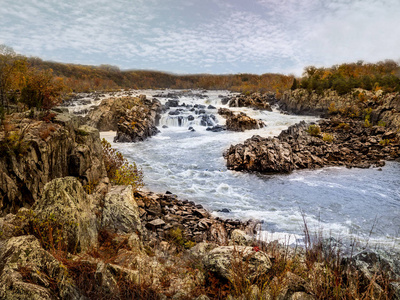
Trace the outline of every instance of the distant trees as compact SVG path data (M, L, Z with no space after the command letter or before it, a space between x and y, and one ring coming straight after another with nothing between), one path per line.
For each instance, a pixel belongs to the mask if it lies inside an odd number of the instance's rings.
M386 92L400 91L400 67L394 60L386 60L375 64L362 62L361 60L355 63L348 63L339 65L335 65L329 68L317 68L313 66L309 66L304 69L303 76L300 83L300 87L314 92L321 93L323 90L330 89L336 90L339 95L345 94L349 92L354 88L362 88L368 90L374 90L381 89Z
M16 54L13 49L5 45L0 45L0 116L5 109L9 110L11 104L15 105L20 102L30 108L34 107L47 110L56 105L61 101L61 95L64 90L65 86L62 79L54 76L51 69L41 70L40 67L43 62L40 58L30 58L29 61L26 57Z

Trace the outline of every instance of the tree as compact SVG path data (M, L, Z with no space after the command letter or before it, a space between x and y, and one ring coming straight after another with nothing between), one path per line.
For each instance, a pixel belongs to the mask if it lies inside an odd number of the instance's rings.
M0 95L1 105L3 108L7 106L8 109L8 93L11 87L12 83L12 75L16 67L17 55L12 48L2 44L0 46Z
M63 91L65 86L64 86L62 78L54 78L52 70L40 70L31 68L26 75L26 84L21 91L21 102L25 104L30 108L36 107L36 108L48 110L55 106L61 102L61 95Z

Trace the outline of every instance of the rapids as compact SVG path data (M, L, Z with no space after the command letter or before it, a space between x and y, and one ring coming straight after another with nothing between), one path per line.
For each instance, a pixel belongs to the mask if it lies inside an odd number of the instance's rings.
M260 111L244 108L230 108L236 111L243 111L253 118L261 119L267 124L265 128L243 132L212 132L206 130L205 122L210 126L217 124L224 124L224 119L216 113L218 107L228 107L220 102L222 98L230 94L226 91L194 91L178 97L180 107L172 107L162 115L159 126L160 133L146 141L134 144L112 143L115 133L107 132L100 133L130 160L135 161L144 171L146 188L155 192L169 191L176 194L182 199L189 199L206 207L216 216L233 219L258 219L263 221L260 237L264 239L276 239L289 244L301 244L304 229L303 216L311 233L322 233L326 237L333 237L344 242L355 241L361 245L389 247L400 250L400 163L388 162L383 168L353 169L334 167L312 170L304 170L282 175L271 175L238 172L227 170L222 154L232 144L240 143L255 134L263 136L275 136L291 125L303 120L310 122L318 120L314 117L286 115L276 110L272 112ZM149 97L162 93L174 93L174 91L147 91L133 91L134 94L145 94ZM160 97L160 101L165 104L169 97ZM224 208L229 209L230 213L218 212ZM195 131L189 131L188 127L193 127Z

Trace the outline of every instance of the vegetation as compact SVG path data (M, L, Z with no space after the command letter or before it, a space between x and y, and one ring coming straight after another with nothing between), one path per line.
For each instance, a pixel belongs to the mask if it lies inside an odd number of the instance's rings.
M385 60L375 64L371 63L365 63L361 60L356 63L347 63L339 65L335 65L329 68L317 68L313 66L306 67L300 82L300 87L321 94L324 90L331 89L335 90L340 95L348 93L354 88L360 88L371 91L375 91L381 89L385 92L400 92L400 65L392 60ZM363 96L360 94L360 100L363 100Z
M118 151L112 148L110 143L103 138L101 142L102 144L104 161L108 177L112 183L119 185L132 185L134 191L138 190L144 185L143 180L143 171L136 166L135 162L129 163L127 159Z
M319 136L321 134L321 130L319 126L320 125L310 125L307 130L308 133L312 136Z

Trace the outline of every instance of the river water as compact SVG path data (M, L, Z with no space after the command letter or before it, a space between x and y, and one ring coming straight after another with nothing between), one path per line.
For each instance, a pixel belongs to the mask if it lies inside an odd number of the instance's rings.
M400 250L400 163L389 162L381 169L374 168L364 169L333 167L314 170L303 170L283 175L270 175L238 172L227 170L222 154L232 144L240 143L256 134L266 137L277 135L289 126L303 120L311 122L318 119L313 117L286 115L276 110L270 112L241 108L232 110L243 111L255 118L263 120L267 126L261 129L248 131L241 133L224 131L220 132L207 131L205 126L199 125L206 114L210 123L224 124L224 119L212 108L206 109L210 105L217 107L228 107L221 104L221 97L230 94L226 91L194 91L194 95L180 96L179 103L189 105L182 109L179 115L168 115L169 111L174 111L178 108L173 107L163 115L160 121L159 134L143 142L135 143L111 143L129 159L136 162L144 171L146 188L155 192L169 191L178 195L180 199L187 199L203 205L216 216L233 219L260 219L263 223L261 237L270 240L276 239L289 244L302 243L303 231L303 216L311 233L323 233L324 237L331 237L344 241L356 241L361 245L389 247ZM134 94L145 94L150 97L162 91L135 91ZM115 133L104 132L100 134L111 142ZM230 209L229 213L218 212L223 208ZM201 106L190 110L190 106L206 105L205 109ZM158 98L163 104L169 98ZM193 127L195 131L189 131L188 127ZM214 114L215 120L208 117Z

